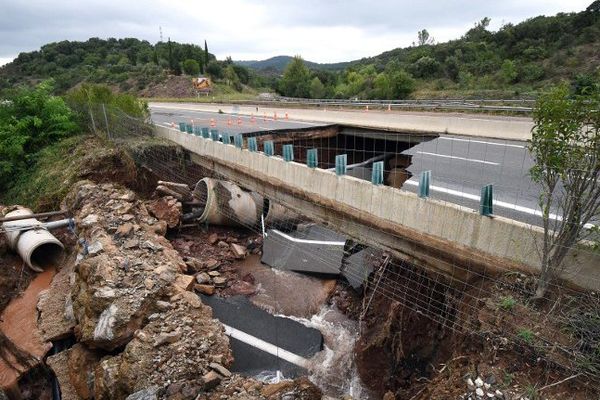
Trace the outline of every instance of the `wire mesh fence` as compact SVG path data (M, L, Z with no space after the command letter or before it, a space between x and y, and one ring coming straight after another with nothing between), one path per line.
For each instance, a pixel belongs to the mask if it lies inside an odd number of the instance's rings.
M288 246L301 242L308 245L288 255L308 259L336 275L343 271L347 279L363 282L368 294L376 293L454 332L486 338L502 338L512 345L526 347L550 364L597 379L600 366L600 300L596 290L583 291L562 279L553 280L544 296L544 307L535 306L530 300L535 291L536 274L498 264L493 268L483 268L474 260L466 259L457 253L444 259L451 269L445 272L420 268L418 257L407 253L404 258L397 257L383 270L384 260L389 259L388 248L382 247L378 257L369 259L367 272L348 268L348 260L360 251L345 245L342 261L333 253L311 245L327 246L334 241L332 232L369 248L377 247L372 240L383 232L377 225L365 226L358 238L349 229L355 218L372 218L373 201L392 204L391 199L380 196L381 187L394 188L385 195L400 196L409 192L421 197L423 203L434 202L447 206L442 213L433 213L429 208L388 210L390 214L408 216L437 232L452 232L451 237L460 237L466 226L454 223L457 212L479 214L491 220L500 216L526 224L533 233L545 222L538 203L540 188L530 180L528 172L534 162L524 142L454 136L440 137L384 131L377 132L338 126L291 125L286 117L216 114L190 119L172 115L155 122L191 143L210 143L235 149L232 157L256 160L271 157L281 161L278 168L286 168L286 161L302 167L329 171L340 179L356 179L371 182L368 192L360 194L367 203L345 214L330 204L331 219L326 230L315 232L309 237L297 237ZM248 200L255 215L243 221L233 207L219 207L215 197L227 195L220 186L209 196L210 188L201 189L195 185L207 176L217 182L233 179L226 169L228 160L213 160L210 154L197 155L172 146L157 147L150 151L134 153L136 161L151 170L159 179L188 184L198 197L184 206L194 217L188 222L207 223L201 217L208 208L243 228L268 236L275 230L293 235L299 223L323 223L328 221L314 220L309 209L296 208L273 224L268 221L268 211L277 204L289 209L289 196L306 198L304 185L293 176L278 190L260 193ZM117 110L99 105L87 108L88 122L94 132L114 142L153 139L153 121L133 118ZM577 260L598 260L593 235L589 241L569 250L577 253ZM423 246L423 237L385 230L385 234L411 248ZM600 287L596 270L579 270L575 267L571 272L592 287ZM519 252L522 230L512 230L503 253ZM552 209L549 220L560 220L560 209ZM241 197L252 189L242 187L237 195ZM340 199L360 195L356 193L340 194ZM489 249L497 238L487 236ZM593 220L587 229L592 233L596 224ZM240 171L252 177L256 170ZM482 209L485 200L489 209L487 215ZM255 187L266 186L269 182L263 181Z

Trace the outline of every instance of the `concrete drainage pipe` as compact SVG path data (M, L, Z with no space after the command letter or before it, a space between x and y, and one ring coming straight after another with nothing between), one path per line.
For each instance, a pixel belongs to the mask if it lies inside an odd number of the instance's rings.
M13 250L17 252L28 266L34 271L41 272L45 269L56 267L63 261L64 253L63 255L64 248L61 242L47 230L45 226L36 219L32 218L28 218L16 221L4 222L3 227L6 232L9 245ZM20 208L6 214L6 217L19 216L24 216L33 214L31 210L24 208Z
M263 212L265 224L267 227L288 228L301 221L300 215L278 203L265 199L264 204Z
M199 214L198 221L219 225L255 227L260 220L262 212L263 198L258 193L244 191L238 186L230 182L208 178L204 178L196 184L193 194L195 198L200 204L197 214Z

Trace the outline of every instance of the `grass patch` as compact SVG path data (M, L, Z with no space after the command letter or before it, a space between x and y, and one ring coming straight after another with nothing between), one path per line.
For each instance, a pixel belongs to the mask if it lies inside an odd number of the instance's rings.
M516 304L516 300L511 296L505 296L500 299L499 306L504 310L508 311L513 309Z
M518 331L517 336L519 338L528 344L532 344L534 340L535 336L533 332L529 329L525 328L523 328Z
M35 211L46 211L59 208L60 203L76 181L83 179L90 179L96 181L107 181L124 182L131 179L135 179L135 165L132 159L122 150L94 136L86 135L81 135L62 140L45 148L36 154L36 160L33 166L15 178L14 182L0 200L7 205L18 204L28 207Z

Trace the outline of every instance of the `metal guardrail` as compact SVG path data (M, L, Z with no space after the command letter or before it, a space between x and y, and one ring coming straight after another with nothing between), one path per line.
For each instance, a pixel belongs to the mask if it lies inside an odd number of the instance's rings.
M462 111L481 111L504 112L527 113L531 113L535 100L533 99L431 99L407 100L371 100L349 99L319 99L297 98L281 97L276 97L259 99L259 102L269 104L293 104L318 107L325 106L370 107L388 109L429 109L433 110L438 109ZM256 103L256 101L243 100L235 103Z

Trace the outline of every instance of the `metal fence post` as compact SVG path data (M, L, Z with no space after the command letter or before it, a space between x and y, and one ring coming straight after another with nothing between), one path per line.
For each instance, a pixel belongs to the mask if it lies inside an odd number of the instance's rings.
M109 140L112 139L111 136L109 128L109 126L106 112L105 105L103 102L102 107L104 115L105 123L106 124L107 136Z
M263 143L264 149L264 151L265 155L270 157L274 155L274 145L273 141L266 141Z
M284 161L288 162L294 160L293 145L291 144L285 144L287 145L283 145L283 157Z
M250 152L256 152L257 150L257 141L256 137L249 137L248 140L248 148Z
M242 150L243 146L243 136L240 134L239 134L234 137L235 148L236 147Z

